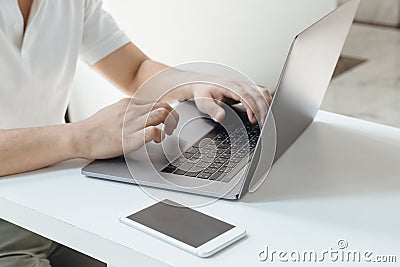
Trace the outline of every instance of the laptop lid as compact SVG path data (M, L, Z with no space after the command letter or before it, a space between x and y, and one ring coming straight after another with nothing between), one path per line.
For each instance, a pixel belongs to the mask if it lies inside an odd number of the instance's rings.
M249 173L254 173L249 189L251 191L261 185L273 162L277 161L288 148L307 128L311 124L319 110L345 42L356 13L360 0L350 0L317 22L295 37L280 78L269 114L261 136L262 148L259 143L257 152L252 161ZM271 144L275 144L275 155L271 155Z

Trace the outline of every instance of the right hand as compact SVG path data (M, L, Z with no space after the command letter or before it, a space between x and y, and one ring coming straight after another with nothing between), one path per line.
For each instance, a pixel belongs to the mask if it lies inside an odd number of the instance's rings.
M78 128L82 130L83 137L82 139L84 152L83 157L89 159L103 159L116 157L136 150L145 144L151 141L158 143L164 139L165 134L171 135L177 126L179 118L178 114L167 103L150 101L141 99L134 99L126 98L101 110L89 118L79 123L83 126ZM164 131L156 126L162 123L165 125Z

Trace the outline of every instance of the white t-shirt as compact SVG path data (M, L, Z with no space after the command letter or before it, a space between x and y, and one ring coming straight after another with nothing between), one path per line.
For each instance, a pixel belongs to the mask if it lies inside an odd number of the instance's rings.
M79 56L88 64L92 65L130 41L118 27L110 15L103 10L101 0L34 0L25 34L23 34L23 19L16 0L0 0L0 129L8 129L49 125L63 123L66 109L69 101L70 89Z

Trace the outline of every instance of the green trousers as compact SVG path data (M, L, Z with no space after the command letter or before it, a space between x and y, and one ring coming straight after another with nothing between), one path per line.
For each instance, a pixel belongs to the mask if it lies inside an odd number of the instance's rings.
M31 232L19 227L0 219L0 267L69 267L67 266L76 267L80 266L91 267L103 267L107 265L87 256L72 250Z

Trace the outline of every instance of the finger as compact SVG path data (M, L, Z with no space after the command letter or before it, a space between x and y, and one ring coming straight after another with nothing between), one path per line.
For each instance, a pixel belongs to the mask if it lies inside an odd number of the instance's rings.
M233 85L235 86L234 90L230 89L233 87L231 84L229 92L230 93L229 97L243 104L244 108L245 107L248 118L251 123L257 123L257 120L256 115L258 112L258 106L257 106L255 101L250 93L245 89L246 87L239 86L238 84Z
M127 113L131 116L134 116L138 117L142 115L146 114L154 110L162 108L168 110L174 117L176 121L179 121L179 116L178 114L168 103L164 102L156 102L152 101L148 104L146 99L145 101L141 103L145 103L147 104L139 105L133 105L129 108Z
M264 114L266 114L267 110L266 102L263 96L263 95L257 86L248 84L248 83L243 82L239 82L241 88L245 91L244 95L248 98L245 99L249 102L252 102L251 106L253 111L254 120L253 123L257 123L262 124L262 119L263 121Z
M144 99L136 98L124 98L119 101L120 104L125 106L126 112L137 109L144 105L148 105L152 103L156 103L153 101Z
M149 102L145 101L141 102L142 101L138 100L138 103L136 103L132 101L130 104L130 105L127 110L127 113L135 113L138 117L138 115L142 115L146 113L148 113L152 110L163 107L167 108L165 109L170 109L169 105L165 103L159 102L155 102L153 101ZM143 104L138 104L139 102Z
M146 105L151 104L156 102L153 100L145 99L136 97L132 97L131 99L131 103L133 104L140 105Z
M263 87L259 87L260 90L267 102L267 103L269 107L272 101L272 97L271 93L267 89Z
M176 128L178 124L179 120L179 115L176 110L173 109L168 103L164 102L156 102L152 107L152 111L159 110L166 110L168 113L164 121L163 122L166 127L166 133L169 135L171 135Z
M241 87L244 91L244 96L248 102L253 101L251 102L255 103L250 106L253 108L254 115L256 120L251 122L255 123L259 123L261 127L263 124L268 111L268 105L267 101L262 92L258 87L254 85L254 86L244 82L237 82Z
M241 98L240 93L241 89L236 84L230 83L231 84L226 83L226 85L222 86L215 87L215 90L213 90L213 95L208 97L213 98L225 103L230 104L242 103L242 104L245 108L248 115L249 119L252 118L252 114L253 114L252 110L249 104Z
M164 141L165 136L164 132L160 129L154 126L150 126L150 127L145 128L132 134L125 134L124 137L124 153L128 153L137 150L145 144L150 142L153 141L157 143L160 143L163 139Z
M163 131L157 127L153 126L149 126L144 129L144 139L145 143L147 143L151 141L158 143L162 142L165 138L165 134L164 131Z
M271 105L272 101L272 97L269 91L266 89L262 87L259 88L261 93L264 98L262 101L263 102L259 105L262 105L263 111L262 115L261 122L260 126L263 126L265 122L266 118L267 115Z
M138 131L144 128L151 126L156 126L162 123L164 123L165 127L165 132L169 135L171 135L176 128L178 123L178 120L173 116L171 112L164 108L159 108L155 110L154 110L147 114L145 114L139 117L140 118L135 117L131 118L131 120L129 124L131 126L126 126L131 128L128 130Z
M174 110L170 111L164 108L158 108L158 109L151 111L147 117L146 122L146 126L144 127L152 126L156 126L162 123L164 124L165 133L168 135L172 135L173 131L177 128L179 117L177 119L174 115Z
M200 111L207 114L216 122L221 122L225 116L225 112L223 108L217 104L215 100L210 96L203 96L201 97L197 97L195 98L195 102L197 106Z
M171 107L168 103L164 102L157 102L157 104L151 109L153 110L161 108L163 108L169 111L169 116L173 116L174 117L170 119L176 120L174 121L178 122L179 120L179 115L177 111Z

